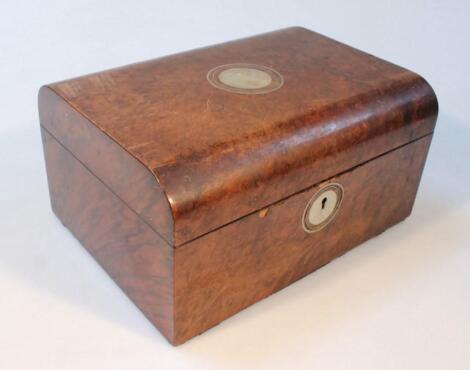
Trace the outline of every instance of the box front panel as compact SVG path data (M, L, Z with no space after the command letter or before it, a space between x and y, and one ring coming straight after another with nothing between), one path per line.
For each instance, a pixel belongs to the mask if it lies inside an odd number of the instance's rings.
M174 262L175 316L175 343L181 343L217 324L226 318L297 280L407 217L411 211L431 139L429 135L377 158L322 183L283 200L265 209L247 216L216 231L205 235L176 249ZM304 222L306 206L318 190L331 183L338 183L344 191L340 206L331 221L315 232L307 232ZM331 201L337 196L330 192L326 198ZM315 223L316 217L313 213L309 220Z

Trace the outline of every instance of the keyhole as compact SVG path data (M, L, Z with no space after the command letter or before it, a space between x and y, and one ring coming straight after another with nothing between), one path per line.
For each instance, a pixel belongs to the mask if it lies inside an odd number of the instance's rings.
M322 203L321 209L323 210L325 207L327 201L327 197L325 197L323 198L321 203Z

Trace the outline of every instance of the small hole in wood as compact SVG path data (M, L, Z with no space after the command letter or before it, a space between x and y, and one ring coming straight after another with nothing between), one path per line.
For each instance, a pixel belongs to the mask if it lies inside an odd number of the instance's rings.
M327 197L324 197L322 200L322 204L321 209L323 210L325 207L327 201Z

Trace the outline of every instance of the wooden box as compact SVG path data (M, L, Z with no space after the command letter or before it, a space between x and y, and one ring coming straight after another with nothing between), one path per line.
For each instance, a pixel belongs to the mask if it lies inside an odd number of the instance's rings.
M39 91L39 111L52 207L57 216L172 344L180 344L304 276L407 217L411 212L438 112L436 96L426 81L416 74L308 30L295 27L46 85Z

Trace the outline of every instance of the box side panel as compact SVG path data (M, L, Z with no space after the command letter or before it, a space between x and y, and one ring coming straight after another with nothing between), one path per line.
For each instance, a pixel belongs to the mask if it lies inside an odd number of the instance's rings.
M173 341L173 249L90 172L46 131L42 129L42 134L52 208L55 213L62 222L84 246L87 250L148 318L163 334L169 341Z
M322 185L317 185L269 207L268 212L257 212L176 249L174 265L175 273L175 343L181 343L217 324L226 318L297 280L407 217L411 212L431 139L429 135L333 178L328 181L340 183L344 188L344 197L341 207L332 222L317 233L309 234L303 230L301 220L306 204Z
M123 148L116 143L67 102L48 87L42 87L39 94L39 108L41 124L49 133L86 166L88 170L101 180L131 208L137 212L149 225L171 244L173 243L173 219L167 198L160 186L155 175Z

